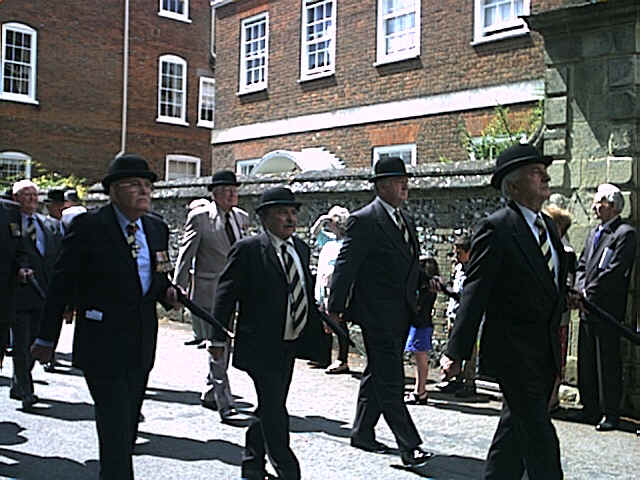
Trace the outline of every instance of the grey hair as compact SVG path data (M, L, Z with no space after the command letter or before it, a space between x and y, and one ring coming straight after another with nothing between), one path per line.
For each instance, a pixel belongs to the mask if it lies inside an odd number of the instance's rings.
M614 209L619 212L623 211L624 205L624 198L619 188L611 184L600 184L594 197L594 202L600 200L604 200L613 205Z
M506 174L500 183L502 196L507 200L512 200L511 194L509 190L509 186L511 185L521 178L522 171L522 166Z

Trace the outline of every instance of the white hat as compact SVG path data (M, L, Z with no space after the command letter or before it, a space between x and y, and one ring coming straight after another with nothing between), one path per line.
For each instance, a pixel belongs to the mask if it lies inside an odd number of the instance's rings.
M36 189L38 192L38 188L36 184L30 180L26 179L24 179L14 183L12 187L12 192L14 195L18 193L21 189L32 187Z

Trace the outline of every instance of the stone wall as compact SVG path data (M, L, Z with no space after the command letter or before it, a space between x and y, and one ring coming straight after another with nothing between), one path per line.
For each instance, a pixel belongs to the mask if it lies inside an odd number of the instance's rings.
M638 188L638 161L640 157L640 6L636 0L619 0L590 4L566 0L560 8L539 10L528 20L530 27L543 35L545 48L545 116L544 153L555 158L550 170L555 192L555 201L568 207L575 219L570 231L572 243L579 253L586 236L595 223L590 207L594 192L600 183L614 183L622 189L625 197L624 217L637 227L640 219ZM622 343L623 361L624 407L637 415L640 411L640 347L635 347L623 338ZM640 276L635 273L629 296L626 324L634 330L638 329L638 291ZM575 379L576 341L575 334L569 350L569 375ZM577 330L577 319L574 314L572 329Z

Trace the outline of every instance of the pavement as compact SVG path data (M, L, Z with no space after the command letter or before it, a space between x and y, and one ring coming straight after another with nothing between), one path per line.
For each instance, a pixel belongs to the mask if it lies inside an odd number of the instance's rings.
M412 471L402 468L399 455L378 455L357 450L349 446L350 427L355 407L361 363L354 357L352 374L329 376L299 360L296 365L288 405L291 421L291 445L300 461L303 480L369 480L373 479L412 480L423 478L443 480L481 479L486 454L498 421L501 402L484 395L462 400L438 392L431 382L429 404L408 407L424 441L423 446L438 455L424 467ZM182 345L191 335L190 325L162 320L159 334L158 355L142 410L147 420L142 423L134 457L136 480L160 480L239 479L245 427L222 424L217 412L205 409L198 402L207 367L204 350ZM69 367L73 325L64 325L58 351L62 367L58 373L46 373L39 364L34 369L36 394L42 398L31 413L23 411L20 402L9 399L9 376L12 371L11 359L7 358L0 377L0 479L51 480L98 479L98 454L92 403L81 373ZM640 439L635 433L638 423L626 420L621 431L598 433L593 426L564 420L568 415L566 408L554 423L560 439L565 479L636 479L640 449ZM243 408L250 408L256 404L251 382L245 373L230 369L232 390ZM394 439L385 422L381 421L377 428L377 439L395 447Z

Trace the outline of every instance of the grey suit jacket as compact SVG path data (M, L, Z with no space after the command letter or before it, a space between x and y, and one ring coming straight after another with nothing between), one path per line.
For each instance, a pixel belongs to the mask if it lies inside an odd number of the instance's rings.
M215 293L219 279L226 262L231 246L225 230L225 219L223 214L219 211L215 202L211 202L209 205L196 208L189 213L184 228L174 274L174 282L184 288L188 288L189 278L189 272L195 258L193 286L191 293L191 299L199 305L212 312ZM233 207L231 213L240 231L240 237L244 237L249 220L248 213L238 207Z
M637 246L637 237L635 229L631 226L625 223L618 217L602 231L597 247L593 250L593 238L597 229L592 230L587 238L579 260L576 275L576 286L580 291L584 290L586 298L614 316L618 321L622 322L625 316L627 303L627 295L632 269L634 264Z

